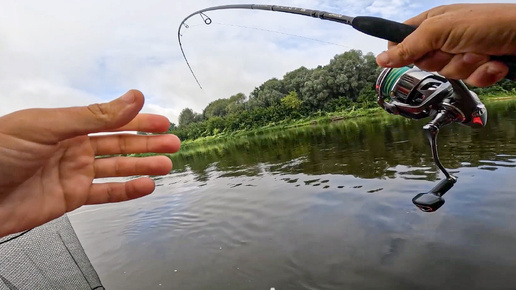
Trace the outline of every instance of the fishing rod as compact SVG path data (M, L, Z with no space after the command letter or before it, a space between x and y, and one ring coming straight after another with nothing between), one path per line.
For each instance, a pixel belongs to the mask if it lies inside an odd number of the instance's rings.
M382 71L377 79L376 86L378 97L378 104L389 113L402 116L411 119L421 119L429 117L433 119L422 128L428 140L434 163L445 176L436 186L429 191L417 194L411 201L424 212L433 212L440 208L444 203L443 195L455 185L457 178L449 173L440 161L438 153L437 136L440 128L452 123L457 123L474 128L486 127L487 119L487 111L485 106L474 92L470 91L466 85L460 80L448 79L436 73L427 72L415 67L404 67L400 68L387 68ZM187 64L198 85L202 88L189 63L184 52L181 41L181 27L188 27L186 21L193 16L199 14L207 25L212 24L212 19L204 13L215 10L234 9L243 9L262 10L295 14L351 25L355 29L369 35L398 43L414 31L415 27L381 18L366 16L349 17L344 15L309 9L283 6L250 4L238 4L212 7L200 10L191 14L182 21L178 30L178 38L181 50ZM510 68L506 79L516 80L516 56L491 56L491 59L503 62Z
M181 29L190 27L186 23L187 20L196 15L200 15L206 25L212 24L212 19L204 12L219 10L237 9L260 10L285 13L306 16L339 23L352 26L355 29L371 36L394 42L399 43L416 29L416 27L382 18L369 16L358 16L354 17L318 10L294 7L273 5L257 4L235 4L231 5L225 5L210 7L196 11L186 17L179 26L178 31L178 41L183 56L195 80L202 90L202 87L193 70L185 54L181 40ZM509 68L509 72L505 78L516 80L516 56L506 55L504 56L492 56L491 58L505 63Z

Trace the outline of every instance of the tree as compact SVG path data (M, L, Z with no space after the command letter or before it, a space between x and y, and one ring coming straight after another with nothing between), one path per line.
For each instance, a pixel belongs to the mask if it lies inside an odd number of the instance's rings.
M300 107L302 102L298 97L298 95L296 91L291 91L288 95L282 98L281 101L282 106L291 110L298 110Z
M246 95L242 93L238 93L238 94L231 96L229 100L230 100L230 103L241 104L243 104L246 100Z
M179 117L179 125L173 133L192 139L219 133L254 128L282 121L286 119L307 116L315 112L334 111L357 106L362 107L374 106L376 102L376 95L374 91L374 86L380 70L372 53L364 55L358 50L352 50L335 56L329 64L312 69L301 67L284 75L283 79L271 78L251 92L248 99L243 93L238 93L228 98L218 99L207 105L202 114L194 113L190 108L182 111ZM514 83L503 83L499 90L508 91L516 91Z
M226 115L227 113L227 107L230 101L229 99L219 99L212 102L205 108L203 112L203 116L207 119L209 119L213 117L222 117Z
M179 126L180 127L186 126L194 122L195 118L195 114L192 109L188 108L184 108L180 113L178 118Z
M250 100L249 107L251 110L257 107L267 107L281 104L280 103L280 99L284 96L282 82L276 78L274 78L267 81L253 91L250 95Z
M225 122L225 120L221 117L212 117L206 121L207 133L210 135L216 135L224 130L226 125Z
M312 71L311 75L305 83L301 90L303 105L308 112L312 112L317 111L323 108L329 101L331 97L331 90L330 90L332 81L328 79L328 75L326 70L323 66Z
M366 87L361 90L359 96L357 100L364 108L369 108L373 107L377 105L377 94L375 90L374 90L372 86L368 87Z
M299 99L303 99L301 92L306 82L310 77L312 70L310 70L305 67L301 67L297 69L286 74L285 75L282 80L285 93L294 91L297 92Z
M359 71L362 67L364 62L361 51L357 50L351 50L345 53L335 56L327 67L327 78L334 80L333 86L331 88L331 97L336 98L343 96L355 100L358 98L360 90L362 89L362 77Z
M236 114L242 112L245 108L245 103L247 98L245 94L241 93L236 94L230 97L229 102L226 108L227 114Z

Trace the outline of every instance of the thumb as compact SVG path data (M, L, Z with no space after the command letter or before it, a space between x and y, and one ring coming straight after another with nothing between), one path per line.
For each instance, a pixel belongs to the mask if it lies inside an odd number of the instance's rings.
M388 50L381 53L377 57L377 64L383 67L399 67L412 64L427 54L440 49L440 45L442 42L442 33L436 32L433 28L429 28L429 26L424 24L420 26L413 32L409 35L399 44L390 46Z
M140 91L134 90L130 90L119 98L107 103L94 104L82 107L77 107L50 109L33 109L25 110L13 113L2 118L7 118L6 123L11 130L6 130L12 135L20 137L24 139L46 144L54 144L60 141L82 135L116 129L130 122L139 112L143 106L144 102L144 96Z
M400 67L412 64L418 59L431 50L420 47L413 47L408 39L411 36L408 36L403 42L398 44L379 54L376 59L379 66L384 67Z

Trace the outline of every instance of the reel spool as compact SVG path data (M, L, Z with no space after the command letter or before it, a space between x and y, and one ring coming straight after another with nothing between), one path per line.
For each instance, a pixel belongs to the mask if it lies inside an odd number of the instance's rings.
M378 95L378 104L389 113L412 119L420 119L431 117L431 121L423 127L430 144L433 160L446 177L427 193L420 193L413 198L413 203L424 212L433 212L440 208L444 203L443 195L456 183L457 178L449 174L440 162L437 147L437 135L441 127L454 122L476 128L484 127L487 122L487 110L476 94L468 89L462 81L458 80L447 79L437 74L424 71L416 67L404 67L400 68L388 68L383 70L377 79L376 88Z

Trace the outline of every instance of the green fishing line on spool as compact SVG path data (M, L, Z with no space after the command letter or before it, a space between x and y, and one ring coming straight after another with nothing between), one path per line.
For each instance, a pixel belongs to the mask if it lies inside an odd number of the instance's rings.
M384 81L382 92L383 96L390 96L390 92L392 91L393 87L398 79L407 71L411 68L408 67L403 67L399 68L394 68L389 72Z

